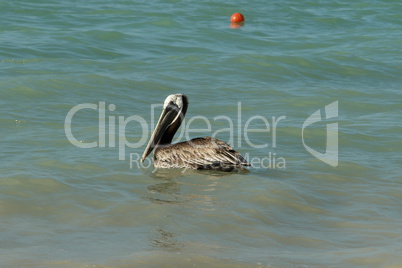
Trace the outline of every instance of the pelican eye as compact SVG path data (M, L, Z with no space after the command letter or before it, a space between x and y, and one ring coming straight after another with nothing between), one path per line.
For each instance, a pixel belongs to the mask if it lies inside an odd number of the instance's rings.
M179 110L181 108L177 107L179 106L177 105L173 102L169 102L166 108L169 109Z

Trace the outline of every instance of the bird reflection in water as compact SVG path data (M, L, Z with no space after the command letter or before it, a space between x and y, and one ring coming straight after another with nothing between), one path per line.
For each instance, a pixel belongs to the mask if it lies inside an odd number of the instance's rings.
M164 222L158 222L151 228L149 236L149 245L153 248L160 250L177 252L185 248L190 248L194 247L193 243L184 241L183 227L181 217L186 217L199 211L215 211L221 202L216 201L212 194L218 188L220 179L234 175L236 173L229 173L217 171L208 171L186 170L184 173L182 169L159 169L149 175L156 181L147 187L148 192L146 198L151 202L158 205L166 205L181 208L177 213L171 214L173 210L167 209L162 209L160 213L166 213Z
M206 171L186 170L184 173L182 169L158 169L150 176L159 182L148 186L148 194L147 198L152 202L158 204L166 204L205 210L215 210L216 203L209 193L216 190L219 179L233 175L233 173L225 173L217 171ZM187 193L183 193L182 188L186 188ZM208 177L204 178L206 174Z
M159 227L155 227L151 232L151 234L149 238L151 247L156 248L161 250L172 251L178 251L184 247L184 243L179 242L177 238L178 234L171 232L166 231L166 230Z

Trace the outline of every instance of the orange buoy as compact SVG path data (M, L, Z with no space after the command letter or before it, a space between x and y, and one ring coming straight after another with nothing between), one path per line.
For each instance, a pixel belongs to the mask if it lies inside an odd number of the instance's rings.
M231 17L231 22L239 23L240 22L244 22L245 20L244 16L240 13L234 13Z

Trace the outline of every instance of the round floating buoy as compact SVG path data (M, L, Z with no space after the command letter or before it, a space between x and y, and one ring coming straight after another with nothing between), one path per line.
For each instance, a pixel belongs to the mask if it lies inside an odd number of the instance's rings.
M234 13L231 17L231 22L237 23L242 22L246 21L245 20L244 16L240 13Z

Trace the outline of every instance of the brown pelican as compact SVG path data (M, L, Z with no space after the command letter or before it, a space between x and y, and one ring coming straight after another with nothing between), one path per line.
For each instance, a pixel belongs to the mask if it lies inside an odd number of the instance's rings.
M234 150L226 143L212 137L197 138L187 141L174 144L171 144L173 137L180 126L186 113L188 106L188 99L186 95L182 94L173 94L168 96L164 102L162 113L157 123L141 159L141 163L154 149L153 161L156 168L180 168L203 169L209 169L225 171L231 171L236 168L239 169L244 169L243 166L251 166L238 152Z

